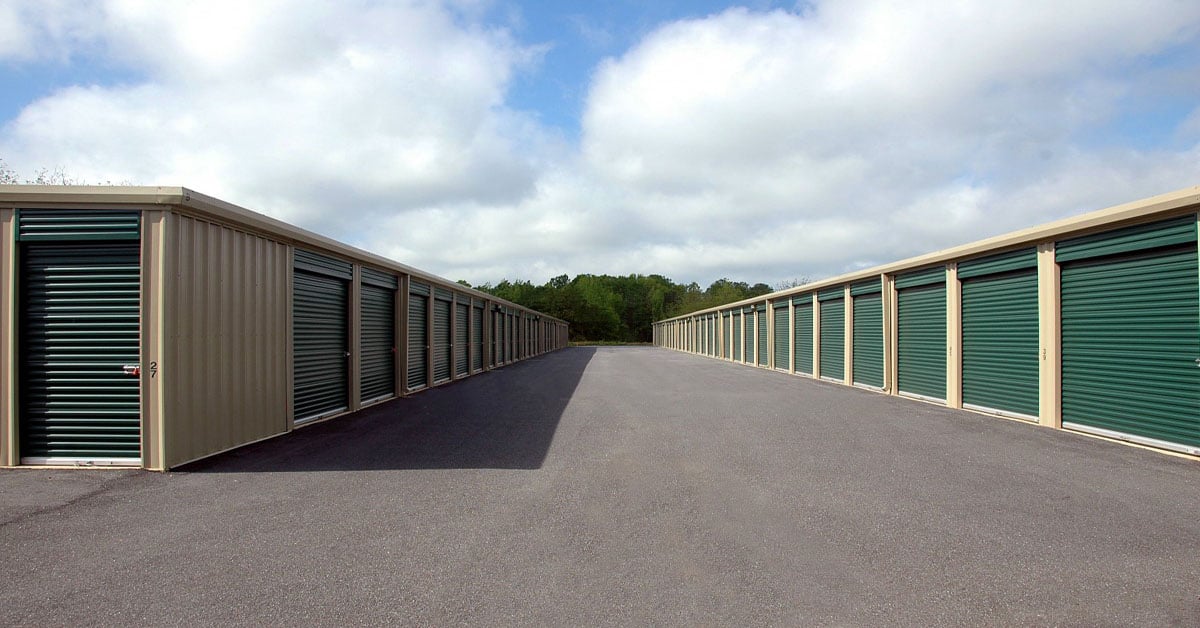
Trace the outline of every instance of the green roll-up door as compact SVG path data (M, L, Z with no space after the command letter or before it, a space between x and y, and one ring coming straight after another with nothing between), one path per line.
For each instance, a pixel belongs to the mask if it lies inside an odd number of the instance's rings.
M456 303L456 310L454 352L455 360L455 376L465 376L469 374L468 350L469 342L469 321L470 309L467 303Z
M753 310L745 310L743 313L743 323L745 327L743 338L743 362L747 364L753 364L755 361L755 348L756 326L755 315Z
M484 343L483 324L484 309L481 307L472 307L473 316L471 321L472 337L472 344L471 359L472 369L476 371L482 370L484 365L483 354Z
M821 332L820 341L820 377L838 380L844 380L845 336L845 302L844 297L820 301L820 312L821 316L820 325Z
M743 344L742 333L742 318L739 312L732 315L733 339L733 359L736 361L741 361Z
M788 305L787 302L774 306L774 360L775 368L781 370L788 370L790 362L790 335L791 325Z
M795 371L809 375L813 375L814 357L814 343L813 339L814 321L813 305L810 295L802 300L793 302L795 311L794 330L794 367Z
M724 336L724 342L723 357L729 360L733 355L733 339L734 337L732 316L727 313L722 315L722 329Z
M432 344L433 358L434 382L436 383L450 379L451 375L452 349L453 339L451 325L451 301L435 298L433 317L433 340Z
M756 356L758 365L766 367L769 363L769 353L770 349L768 344L769 340L767 309L766 305L759 305L756 314L758 343L756 349Z
M861 293L852 299L853 316L852 363L853 367L852 378L854 383L879 388L883 388L883 328L882 295L880 291L872 293Z
M429 287L411 282L408 309L408 328L407 385L409 390L420 389L428 384L428 358L429 354L428 331L428 321Z
M1039 338L1038 289L1036 249L1025 250L959 263L958 275L962 283L962 393L964 406L1036 418L1039 411Z
M299 423L348 408L348 281L341 278L304 271L297 262L293 275L293 336L294 420Z
M363 402L389 397L395 394L395 362L396 358L395 323L395 289L381 287L363 282L361 286L361 319L360 362L361 376L360 395Z
M898 293L898 387L900 392L943 401L946 397L946 290L944 269L939 268L897 278L896 286L904 286Z
M499 312L492 309L490 313L490 324L492 328L491 335L491 341L490 366L494 368L499 364L500 358L500 335Z
M1193 453L1200 453L1200 331L1195 230L1194 217L1177 224L1172 222L1116 232L1107 240L1093 236L1094 241L1059 243L1058 252L1069 259L1061 265L1062 365L1062 418L1066 426L1140 439ZM1096 257L1086 257L1085 244Z
M20 458L27 464L106 459L133 464L141 457L140 405L140 380L133 368L139 365L140 262L138 241L116 242L87 241L74 243L53 242L53 234L20 242L20 346ZM125 219L130 221L136 239L138 214L126 211Z

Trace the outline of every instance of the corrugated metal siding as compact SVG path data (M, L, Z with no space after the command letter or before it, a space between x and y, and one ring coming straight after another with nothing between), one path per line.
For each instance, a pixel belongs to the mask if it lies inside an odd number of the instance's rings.
M472 307L473 316L471 321L472 337L472 346L471 359L472 369L477 371L483 369L484 365L483 352L484 342L483 325L484 309L481 307Z
M794 367L795 371L809 375L813 375L814 355L814 345L813 341L814 321L813 307L811 299L800 302L795 302L794 339L795 344L794 355L795 362Z
M734 339L732 316L728 313L724 313L722 320L722 327L724 334L724 357L728 358L733 356L733 337Z
M140 212L119 210L53 209L24 209L17 211L17 239L24 242L41 241L77 241L90 240L103 241L140 240Z
M897 276L894 282L895 287L897 290L939 283L944 284L946 280L946 271L944 266L937 266Z
M364 283L361 288L360 383L360 397L364 402L395 395L395 368L396 352L395 325L395 290Z
M983 276L1028 269L1036 269L1037 265L1036 248L1027 248L960 262L957 265L957 276L960 280L964 280Z
M756 350L757 363L761 366L767 366L769 363L768 326L767 307L764 305L759 307L756 314L758 343Z
M348 339L348 283L341 279L306 272L297 268L293 275L293 344L294 420L300 421L346 409L348 405L348 379L349 371L347 361Z
M1039 412L1039 326L1037 273L1035 268L973 278L962 282L962 396L964 404L1036 417Z
M164 352L159 377L163 377L163 413L168 421L163 432L165 466L170 467L287 431L289 418L288 393L287 331L289 282L288 245L186 216L170 215L165 233L164 262L172 280L164 282Z
M743 341L743 349L744 363L751 364L755 363L755 339L757 330L755 326L756 322L755 316L752 310L743 311L745 330Z
M141 455L140 378L124 373L123 366L140 364L140 250L137 240L120 243L83 242L66 244L35 240L21 246L21 350L19 427L21 457L87 459L109 458L137 460Z
M1196 218L1193 214L1179 218L1147 224L1061 241L1055 244L1056 261L1062 263L1103 256L1122 254L1157 248L1194 244L1196 240Z
M394 291L399 287L398 277L390 273L373 269L366 267L361 267L361 279L362 283L372 285L377 287L390 289Z
M789 366L790 355L790 333L791 325L788 307L786 303L774 308L774 359L775 369L787 370Z
M350 262L297 248L294 252L294 260L295 268L319 275L327 276L349 281L353 278L353 267Z
M1062 421L1194 447L1200 446L1200 371L1196 361L1200 356L1200 311L1196 245L1194 241L1184 247L1136 253L1116 258L1095 258L1062 266ZM1099 250L1114 249L1097 242Z
M880 292L868 293L860 292L858 296L853 297L852 304L853 309L852 376L854 383L883 388L883 330L882 297Z
M942 400L946 399L946 372L947 368L946 351L946 286L942 283L923 285L899 291L898 316L898 387L901 392Z
M841 380L845 377L845 302L844 298L820 301L821 325L820 348L820 377Z
M745 320L740 312L733 314L733 361L742 361L742 350L745 346L745 342L742 338L745 333Z
M456 303L456 310L454 352L455 370L456 376L465 376L469 374L468 354L469 336L468 328L470 311L468 304L464 303Z
M407 368L407 386L409 390L419 389L427 385L427 362L429 354L428 331L428 296L419 293L422 286L410 282L410 291L408 313L408 345ZM418 286L418 290L413 290L411 286Z
M874 277L873 279L857 282L851 285L851 296L853 297L882 292L882 280Z
M451 303L439 298L434 300L433 325L433 341L432 345L434 381L436 383L450 379L451 375L452 347L453 339L451 325Z

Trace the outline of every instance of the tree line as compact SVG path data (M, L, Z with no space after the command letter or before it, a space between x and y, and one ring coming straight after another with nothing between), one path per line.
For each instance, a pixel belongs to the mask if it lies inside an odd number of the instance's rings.
M788 282L775 288L763 283L749 284L722 278L714 282L705 290L696 283L678 284L661 275L638 275L618 276L581 274L574 277L560 275L539 286L522 280L472 286L463 280L459 283L570 322L570 340L575 341L647 342L652 341L652 322L659 320L766 294L778 289L798 285L804 281Z

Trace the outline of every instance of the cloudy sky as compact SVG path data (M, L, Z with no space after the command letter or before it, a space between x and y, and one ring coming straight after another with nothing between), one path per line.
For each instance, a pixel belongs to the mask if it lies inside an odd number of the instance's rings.
M578 2L552 0L334 1L0 0L0 158L21 175L58 167L77 179L185 186L454 279L480 283L521 277L539 283L561 273L659 274L704 286L720 277L771 284L803 276L821 278L1200 183L1200 3L1194 0L914 1L849 0L733 3L682 0Z

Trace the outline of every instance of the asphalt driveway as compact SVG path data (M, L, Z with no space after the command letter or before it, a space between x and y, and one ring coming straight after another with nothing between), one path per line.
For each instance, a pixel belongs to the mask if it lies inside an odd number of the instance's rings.
M0 585L4 624L243 625L844 625L1200 625L1200 463L1075 435L653 348L572 348L365 411L171 472L15 470L0 472L0 551L9 570Z

